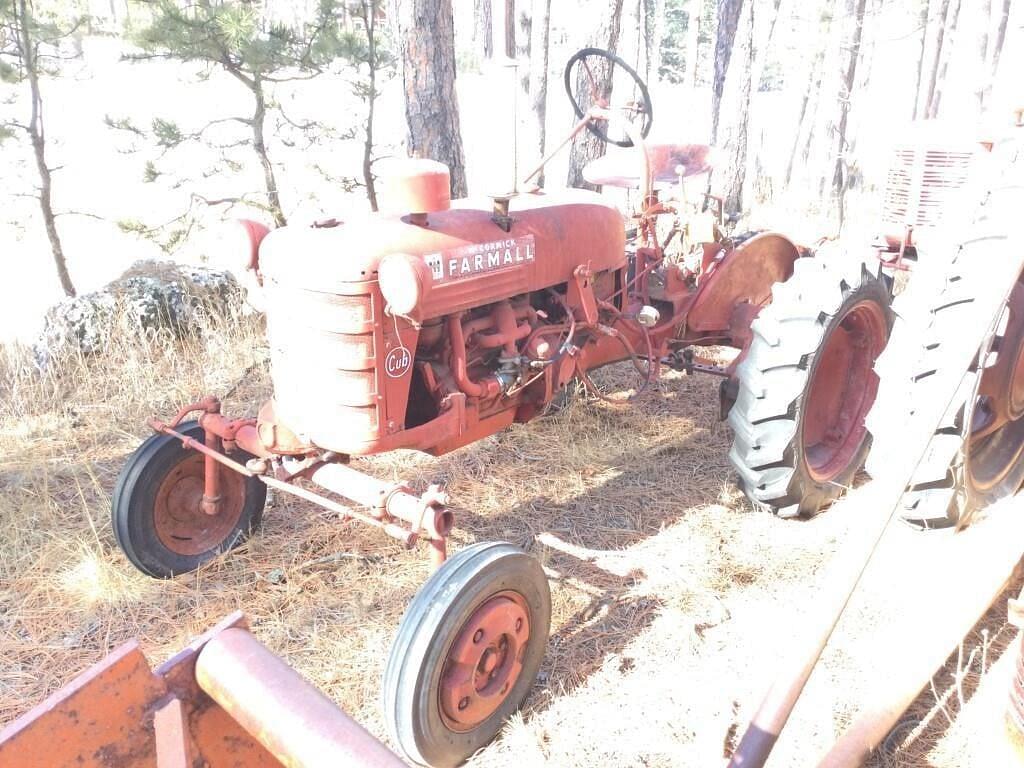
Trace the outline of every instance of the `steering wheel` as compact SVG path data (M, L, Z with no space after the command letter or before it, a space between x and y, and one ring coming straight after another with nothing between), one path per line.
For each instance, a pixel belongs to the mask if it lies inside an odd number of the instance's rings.
M634 94L639 90L639 98L615 109L623 111L630 120L640 119L640 135L645 138L650 131L653 115L650 97L647 87L635 70L618 56L606 50L595 48L584 48L573 55L567 63L564 74L565 89L577 117L582 120L586 112L584 101L587 107L596 105L609 109L608 99L611 95L613 79L616 67L626 72L633 81ZM621 140L609 137L606 125L592 121L587 123L587 129L604 142L627 148L633 146L633 141L627 136ZM587 90L585 94L574 94L574 79ZM573 69L578 62L580 66L574 78Z

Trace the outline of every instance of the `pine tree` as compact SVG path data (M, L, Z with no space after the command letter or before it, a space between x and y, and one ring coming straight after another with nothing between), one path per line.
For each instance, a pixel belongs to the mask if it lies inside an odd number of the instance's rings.
M47 138L42 83L45 78L57 75L64 56L60 45L86 21L84 17L62 18L55 7L48 12L39 10L31 0L0 0L0 81L28 90L28 116L4 119L0 124L0 141L26 137L31 145L39 180L37 196L54 263L62 288L66 295L73 297L76 291L68 270L62 242L58 232L52 198L52 175L55 170L47 162ZM12 103L18 96L17 92L11 98Z
M163 119L154 123L154 132L161 147L170 149L188 140L202 140L204 133L215 125L233 123L246 127L249 138L240 140L250 146L262 169L267 210L279 227L286 224L275 172L266 138L267 111L276 108L269 91L275 84L317 77L337 58L356 59L361 46L355 32L347 29L345 10L333 0L320 0L313 19L289 26L269 20L264 14L264 5L234 0L196 0L185 6L170 0L147 0L141 4L152 13L148 24L130 36L144 52L130 59L167 58L199 63L225 71L250 93L252 114L212 120L196 131L184 133L173 120Z

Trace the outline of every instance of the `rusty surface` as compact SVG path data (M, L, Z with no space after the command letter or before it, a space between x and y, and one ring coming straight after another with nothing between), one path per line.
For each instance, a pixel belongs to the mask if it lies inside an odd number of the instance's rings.
M401 761L246 631L245 617L235 612L156 669L152 670L135 642L125 644L0 732L0 767L5 768L171 768L267 768L338 765L401 766ZM246 702L236 717L203 690L207 684L216 692L244 690ZM277 733L282 723L297 723L299 739L274 742L276 752L269 751L267 733ZM331 745L321 761L309 759L311 744ZM254 717L256 694L251 691L263 691L261 714Z
M147 713L154 703L167 692L162 679L153 675L144 656L134 641L122 646L67 685L27 712L0 732L0 765L4 768L24 768L26 756L31 755L40 768L79 766L86 768L151 768L155 760L152 729Z
M804 458L811 476L818 482L828 482L849 467L852 458L861 445L866 431L864 420L874 401L879 382L873 363L886 345L888 338L888 325L883 309L875 301L865 300L851 307L817 353L811 386L806 398L801 426L805 451Z
M523 596L510 590L493 596L477 608L461 629L445 659L439 691L440 711L445 724L455 732L471 731L493 714L505 699L519 677L530 636L529 611Z
M744 303L759 307L770 301L773 283L787 280L792 273L795 260L800 256L800 250L787 237L774 233L764 233L748 240L737 248L729 251L718 261L713 262L703 276L686 316L685 337L714 337L727 342L730 338L723 332L729 332L732 327L735 308Z
M154 526L161 543L170 550L182 555L194 555L205 552L224 541L237 524L243 510L245 498L245 480L240 474L220 470L215 460L196 453L186 455L176 467L169 472L157 490L153 515ZM215 476L224 475L218 482L218 502L213 513L207 512L205 506L204 476L208 476L210 464L214 467Z
M450 208L450 172L447 166L438 161L422 158L403 158L390 161L381 176L381 186L380 197L383 210L401 215L412 214L429 214L445 211Z
M197 757L194 743L188 727L188 714L180 699L172 697L157 708L154 714L154 728L156 759L157 768L192 768Z
M370 768L397 768L404 765L400 760L326 697L245 630L229 629L212 638L201 651L196 667L196 678L203 690L251 736L286 765L296 768L320 768L324 766L360 765Z

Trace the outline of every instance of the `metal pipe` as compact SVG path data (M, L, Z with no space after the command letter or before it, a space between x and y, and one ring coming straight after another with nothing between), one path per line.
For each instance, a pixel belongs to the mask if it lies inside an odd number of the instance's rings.
M405 764L330 700L268 649L246 630L234 628L219 633L204 646L196 661L195 674L199 686L253 737L285 765L298 768L356 765L371 768L402 768Z
M893 652L872 660L871 673L879 682L866 701L871 701L820 762L821 768L851 768L862 765L889 732L951 652L984 614L1010 581L1024 549L1024 498L1008 498L989 508L984 520L957 534L928 544L927 555L929 562L924 568L915 563L906 570L915 572L915 582L928 581L928 591L913 590L914 604L903 613L898 624L886 624L883 631L893 640L885 646Z
M208 515L215 515L219 512L221 503L220 486L220 467L216 461L208 456L204 458L204 492L201 502L201 510ZM220 436L211 431L205 431L204 434L206 447L219 454L221 446Z
M452 513L446 508L447 498L437 487L431 487L421 497L410 493L404 486L383 482L344 464L328 463L317 467L310 472L309 479L328 490L341 495L367 507L378 510L410 524L417 535L422 528L431 540L442 540L449 534L454 522Z
M465 338L462 326L462 315L459 313L448 316L448 326L451 345L451 367L453 376L458 387L466 396L487 399L497 396L501 391L501 383L494 377L487 377L480 382L473 381L469 376Z

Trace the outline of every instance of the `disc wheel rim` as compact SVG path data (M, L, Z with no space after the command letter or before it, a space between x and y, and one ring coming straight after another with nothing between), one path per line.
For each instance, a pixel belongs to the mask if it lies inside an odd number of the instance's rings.
M220 498L217 514L210 515L201 510L205 486L205 459L201 454L190 452L162 478L156 493L153 515L153 525L160 543L169 550L182 556L195 556L215 548L224 542L234 531L243 513L245 498L245 478L237 473L218 470Z
M885 347L888 335L888 326L884 308L873 300L867 299L856 303L847 310L829 334L816 358L811 382L805 402L801 431L805 465L811 478L817 483L827 483L843 473L854 459L866 436L865 418L877 394L878 378L874 370L874 362Z
M986 493L999 485L1021 457L1024 446L1024 287L1019 278L1007 307L1010 315L1000 349L1000 354L1009 354L1012 360L1008 366L985 369L978 388L980 392L993 393L1006 402L994 404L1000 425L995 429L987 428L976 430L982 434L972 434L967 441L964 459L965 478L974 492ZM975 397L970 413L965 415L974 430L975 426L986 422L984 409L991 414L990 395L980 394Z
M495 713L513 689L522 671L531 629L529 607L524 596L514 591L503 591L486 599L463 624L445 657L438 692L439 710L443 724L452 731L463 732L473 730Z

